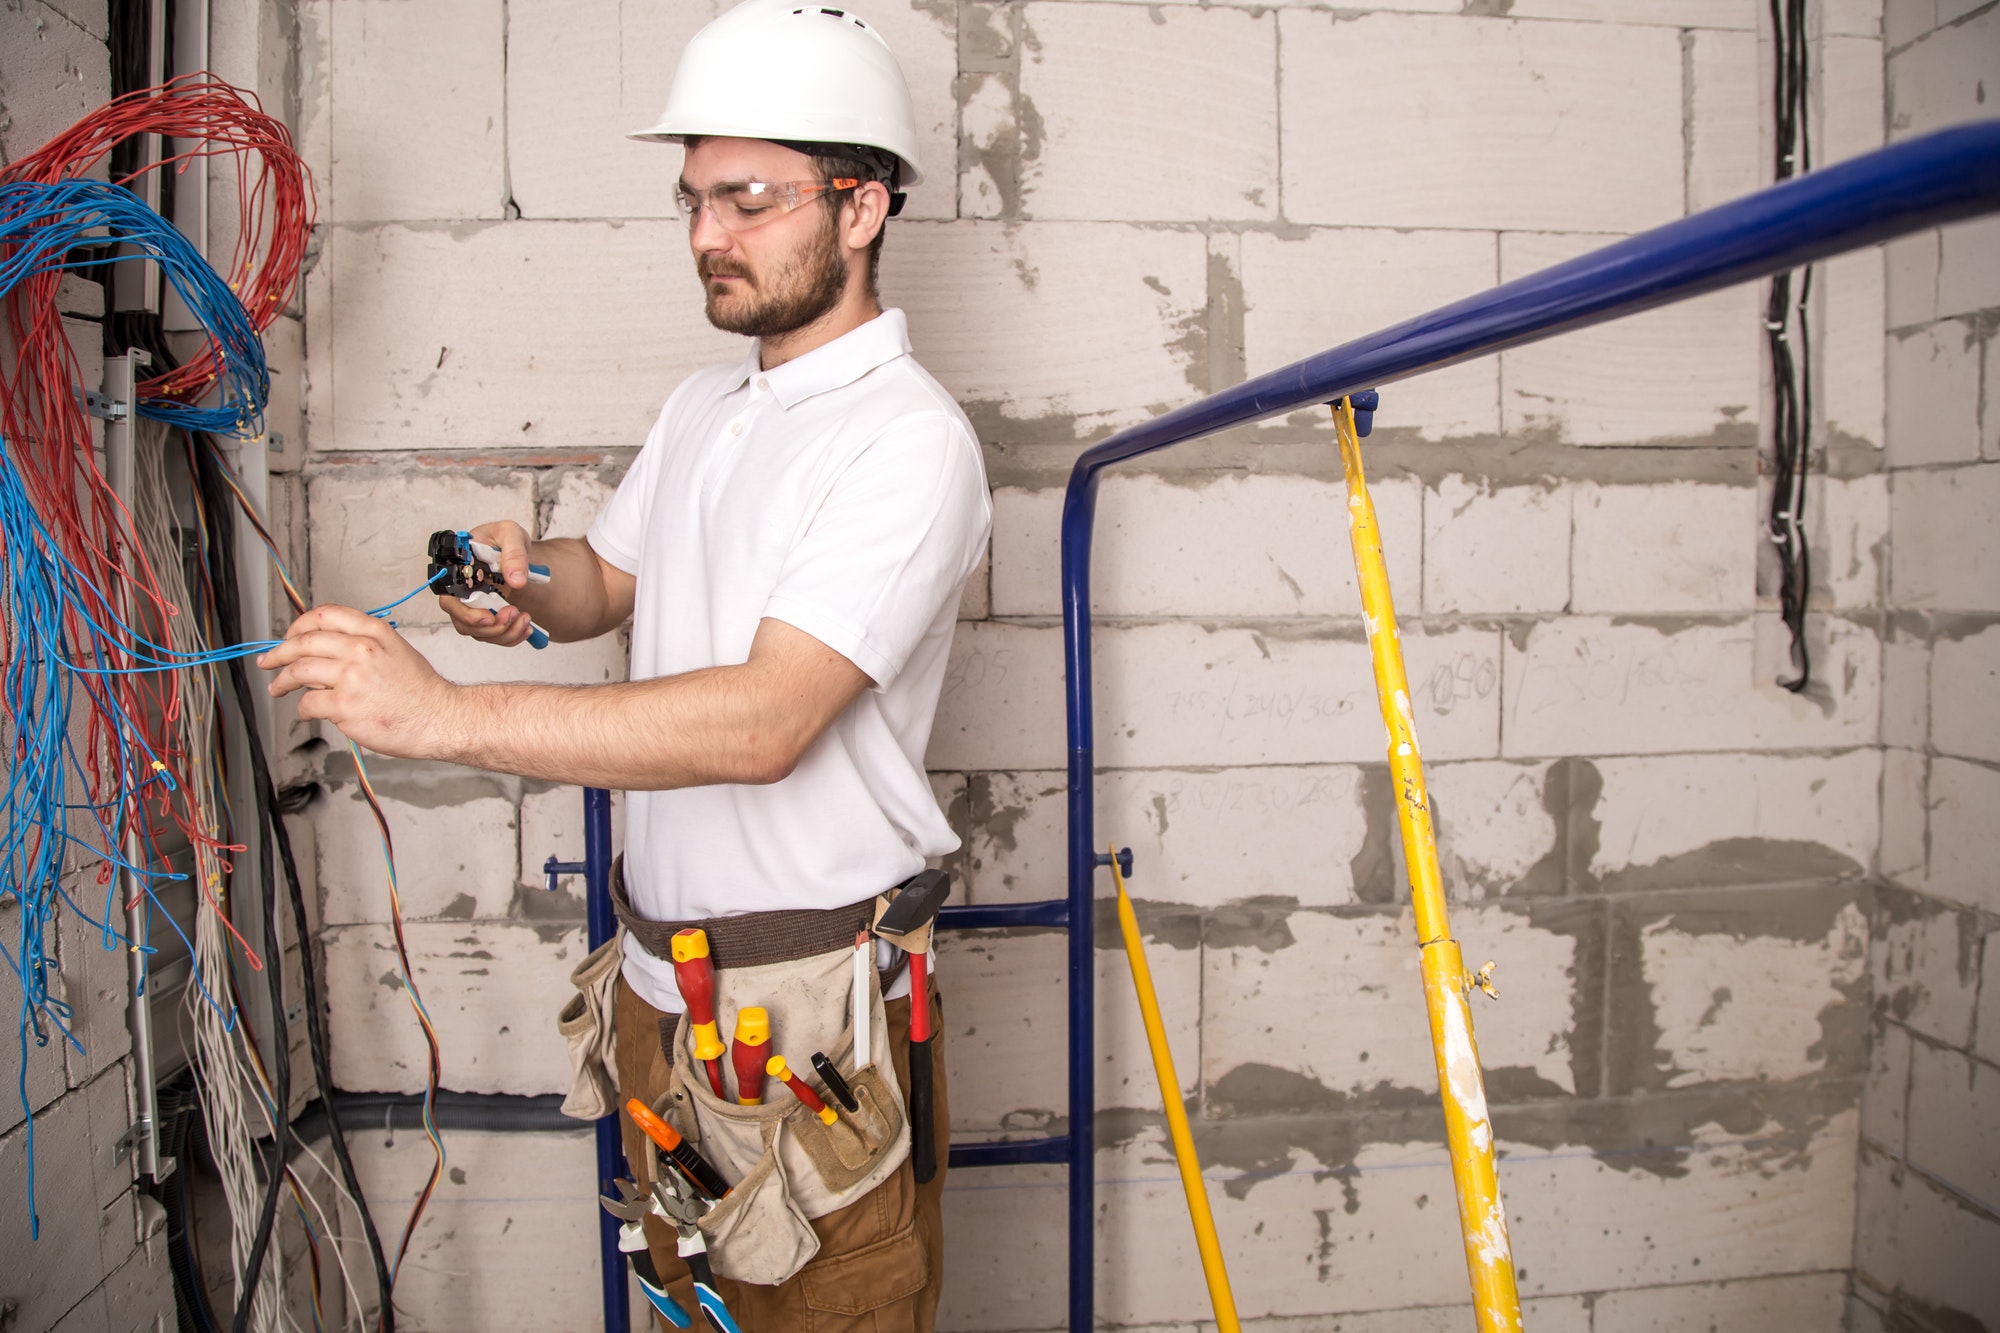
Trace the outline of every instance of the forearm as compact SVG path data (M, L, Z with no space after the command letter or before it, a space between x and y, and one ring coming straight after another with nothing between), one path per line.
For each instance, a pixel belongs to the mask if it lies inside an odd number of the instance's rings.
M459 687L433 757L470 766L558 782L627 790L662 790L717 783L769 783L786 776L820 728L774 703L773 683L755 662L634 683L586 687L510 684Z
M534 542L529 549L529 561L548 567L551 581L508 590L508 601L527 612L536 625L554 641L567 642L591 639L616 628L629 612L613 605L606 589L598 558L583 539L567 538Z

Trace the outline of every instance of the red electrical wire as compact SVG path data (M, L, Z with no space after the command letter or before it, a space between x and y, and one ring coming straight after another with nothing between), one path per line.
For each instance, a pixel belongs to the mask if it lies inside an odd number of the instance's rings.
M220 271L260 333L286 309L300 283L316 215L312 176L283 124L262 111L255 98L202 71L122 96L86 116L38 150L0 170L0 182L54 182L86 175L123 140L146 133L162 136L161 160L114 182L129 185L148 171L204 169L220 157L234 166L237 222L231 258ZM67 336L59 303L60 275L49 272L19 283L6 297L5 319L0 321L0 427L44 524L102 604L90 609L101 620L118 612L148 637L181 609L169 605L134 533L131 518L96 465L78 360ZM187 758L171 739L176 696L161 677L137 674L100 676L89 692L85 764L90 804L131 828L158 829L142 817L149 781L134 782L127 771L105 772L107 757L122 753L120 730L135 724L159 769L176 780L158 787L156 809L190 841L236 852L205 837L180 777ZM390 858L391 916L400 961L428 1048L426 1124L439 1157L406 1222L396 1258L400 1261L443 1172L443 1154L429 1110L442 1079L438 1038L416 992L404 938L386 819L363 769L360 782ZM197 404L218 383L222 352L211 339L198 354L141 382L138 396ZM17 651L9 627L0 624L0 665ZM254 966L262 966L218 902L219 914ZM245 513L268 545L270 536L239 490ZM287 577L284 589L298 611L305 606ZM392 1293L384 1291L381 1318L387 1323ZM114 648L113 668L131 664ZM84 643L80 623L67 627Z
M238 213L234 250L224 275L259 331L271 325L297 288L315 217L312 173L293 147L289 130L241 92L204 71L123 96L94 111L35 151L0 170L0 182L56 182L86 175L122 141L142 133L163 136L161 160L119 180L128 185L147 171L204 167L214 157L234 164ZM103 604L90 609L102 620L118 610L158 627L178 610L167 603L142 548L130 539L131 518L96 466L89 421L81 400L81 370L65 329L58 299L61 275L47 272L19 284L8 298L0 353L0 425L46 526L64 552L86 575ZM115 752L118 713L138 724L146 747L174 778L175 792L186 757L174 751L172 737L173 691L158 677L138 674L103 677L89 709L84 760L92 804L108 812L120 809L124 826L155 830L139 809L144 788L122 772L106 773L105 758ZM139 395L195 403L217 382L220 353L211 340L198 354L141 382ZM186 801L161 787L159 813L191 842L208 842Z

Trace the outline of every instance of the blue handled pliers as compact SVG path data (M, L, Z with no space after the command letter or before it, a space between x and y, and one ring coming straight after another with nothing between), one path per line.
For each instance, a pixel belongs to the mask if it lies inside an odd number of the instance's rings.
M712 1204L688 1191L673 1173L667 1172L665 1180L657 1180L653 1186L654 1208L673 1225L678 1236L677 1251L690 1270L700 1310L715 1333L742 1333L714 1286L714 1275L708 1258L706 1242L697 1222Z
M657 1211L631 1179L619 1179L615 1183L621 1197L617 1200L600 1195L601 1205L622 1223L620 1234L620 1249L628 1254L631 1266L649 1303L674 1329L689 1329L692 1323L690 1316L670 1295L652 1260L643 1229L642 1221L648 1212Z

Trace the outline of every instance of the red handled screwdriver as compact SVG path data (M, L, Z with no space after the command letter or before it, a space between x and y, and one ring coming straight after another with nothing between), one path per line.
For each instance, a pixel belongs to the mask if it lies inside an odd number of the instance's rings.
M726 1049L717 1029L715 1006L715 974L706 933L698 927L677 931L671 942L674 972L693 1030L694 1056L705 1064L712 1089L717 1098L727 1101L720 1061Z
M783 1056L774 1054L767 1063L767 1071L769 1075L784 1082L802 1104L811 1110L827 1125L835 1124L837 1113L823 1101L811 1087L791 1072Z
M751 1007L739 1011L730 1056L737 1083L738 1101L742 1106L762 1105L770 1032L768 1011L761 1007Z

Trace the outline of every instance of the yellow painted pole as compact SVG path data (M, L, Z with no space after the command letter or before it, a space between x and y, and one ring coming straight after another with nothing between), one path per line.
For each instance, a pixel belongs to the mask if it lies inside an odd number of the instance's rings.
M1351 404L1344 398L1333 409L1348 491L1349 527L1380 706L1388 736L1388 757L1415 912L1424 985L1478 1333L1519 1333L1522 1325L1509 1237L1497 1181L1492 1132L1471 1021L1469 991L1474 979L1467 976L1458 944L1450 938L1445 897L1400 642L1375 513L1366 485Z
M1125 889L1114 846L1111 867L1116 888L1118 915L1182 1182L1219 1333L1240 1333L1240 1326L1198 1160L1134 910Z

